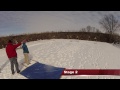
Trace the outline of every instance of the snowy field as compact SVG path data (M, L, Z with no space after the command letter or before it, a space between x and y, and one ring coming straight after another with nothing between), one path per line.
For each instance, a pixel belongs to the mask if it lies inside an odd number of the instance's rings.
M27 43L30 53L30 58L44 64L55 66L57 67L61 67L69 69L120 69L120 48L111 44L101 42L87 41L82 40L64 39L54 39L50 40L43 40L35 41ZM11 74L10 63L6 55L5 49L0 49L0 68L2 69L0 75L0 79L25 79L27 78L19 74L15 73L15 75L13 75ZM76 76L61 76L61 79L120 79L120 76L107 76L101 75L103 76L98 75L94 76L82 76L78 75ZM18 55L18 60L21 71L22 70L26 69L20 64L23 62L24 58L22 49L18 49L17 51ZM32 61L31 61L31 63L36 63Z

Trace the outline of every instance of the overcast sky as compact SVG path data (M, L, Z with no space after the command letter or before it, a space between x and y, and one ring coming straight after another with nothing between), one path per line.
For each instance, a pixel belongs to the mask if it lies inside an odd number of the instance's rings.
M120 11L0 11L0 35L18 34L27 33L38 32L55 31L79 31L80 29L85 27L89 25L92 26L93 26L101 30L103 30L102 29L98 23L101 18L105 15L111 13L113 14L120 19Z

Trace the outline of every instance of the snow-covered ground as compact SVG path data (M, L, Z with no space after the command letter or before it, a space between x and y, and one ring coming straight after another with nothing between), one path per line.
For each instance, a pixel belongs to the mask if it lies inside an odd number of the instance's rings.
M120 69L120 48L115 46L111 44L101 42L87 41L82 40L64 39L53 39L51 40L43 40L35 41L27 43L30 53L30 58L44 64L50 65L58 67L61 67L69 69ZM0 79L25 79L27 78L19 74L15 73L15 75L12 75L11 72L10 67L10 63L6 55L5 49L0 49L0 68L2 69L0 75ZM92 76L82 76L78 75L76 76L61 76L61 79L106 79L104 78L109 79L109 78L114 79L114 78L116 79L120 78L120 76L98 76L100 75ZM25 68L20 64L23 62L23 58L24 58L22 49L18 49L17 51L18 55L18 60L21 71L22 70ZM32 60L31 63L34 63Z

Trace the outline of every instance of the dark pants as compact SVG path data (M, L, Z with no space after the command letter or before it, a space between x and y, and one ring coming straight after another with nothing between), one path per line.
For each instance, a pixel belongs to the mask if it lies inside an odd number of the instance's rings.
M11 68L12 73L14 73L14 64L18 73L19 71L19 66L17 61L17 57L12 57L14 58L10 58Z

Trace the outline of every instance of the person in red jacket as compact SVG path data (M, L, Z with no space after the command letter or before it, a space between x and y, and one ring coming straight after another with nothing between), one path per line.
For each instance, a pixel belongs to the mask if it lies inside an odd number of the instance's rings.
M13 44L12 40L9 40L7 45L6 48L6 53L9 59L11 64L11 70L13 75L15 73L14 69L14 65L15 65L17 73L21 73L20 72L18 63L17 58L16 48L20 46L22 43L22 42L17 44ZM23 43L25 41L24 39Z

